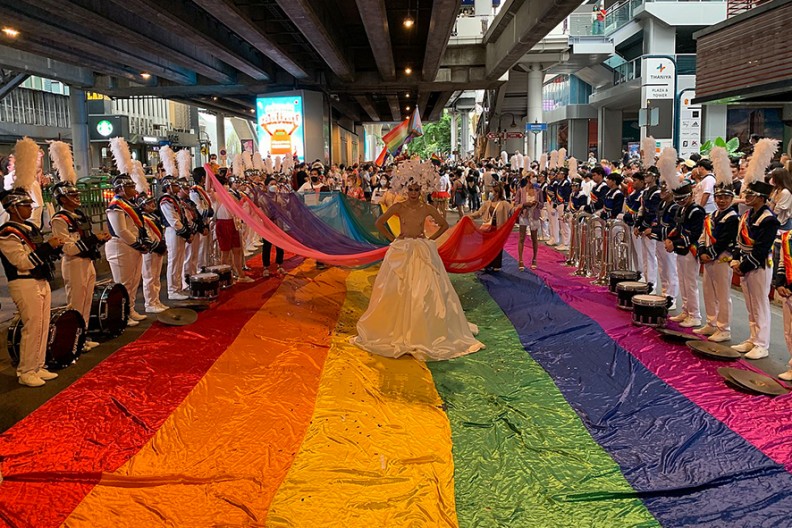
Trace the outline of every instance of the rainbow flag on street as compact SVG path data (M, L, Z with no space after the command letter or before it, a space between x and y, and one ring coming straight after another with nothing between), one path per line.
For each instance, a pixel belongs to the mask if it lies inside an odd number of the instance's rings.
M422 125L418 108L416 107L411 117L407 118L386 134L383 138L385 145L375 162L379 166L383 165L388 155L396 156L406 144L407 144L415 137L419 137L423 135Z

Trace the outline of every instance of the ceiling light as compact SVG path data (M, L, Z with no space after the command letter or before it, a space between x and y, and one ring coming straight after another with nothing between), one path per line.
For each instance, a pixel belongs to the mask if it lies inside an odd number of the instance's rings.
M410 109L410 106L407 106L406 108L406 112L407 110L409 113Z
M408 14L403 21L403 24L405 28L410 29L414 26L415 21L414 20L410 14Z
M218 97L214 96L212 97L212 101L217 101L218 99Z
M411 75L412 73L412 69L411 67L407 67L404 69L404 73L407 75Z
M408 98L410 98L410 93L406 93L405 97Z
M9 27L2 27L2 32L7 36L12 38L16 38L20 33L19 31Z
M140 74L142 78L148 80L151 76L152 75L146 72L143 72Z
M255 109L251 108L250 111L251 113L255 113Z

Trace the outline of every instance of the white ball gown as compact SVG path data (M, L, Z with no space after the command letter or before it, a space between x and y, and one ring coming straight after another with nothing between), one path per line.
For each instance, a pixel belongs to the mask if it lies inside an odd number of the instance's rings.
M352 339L355 344L368 352L382 356L396 358L409 354L420 360L429 361L447 360L475 352L485 347L473 336L479 332L475 325L468 323L457 294L452 285L443 264L434 241L423 238L396 239L387 251L375 281L368 308L357 324L358 335Z

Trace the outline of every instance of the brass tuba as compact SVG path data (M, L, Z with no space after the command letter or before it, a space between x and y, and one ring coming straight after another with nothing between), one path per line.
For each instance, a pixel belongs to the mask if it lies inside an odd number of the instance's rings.
M621 218L607 221L609 237L608 266L608 274L612 271L627 271L632 270L633 255L634 249L631 234L631 229Z
M594 215L587 221L588 234L587 255L588 263L589 277L596 277L592 284L601 285L606 284L608 280L607 273L608 251L608 230L607 221L598 216Z

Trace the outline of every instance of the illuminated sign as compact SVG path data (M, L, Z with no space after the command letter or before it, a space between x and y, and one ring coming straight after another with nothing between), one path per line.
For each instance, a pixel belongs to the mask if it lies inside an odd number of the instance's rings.
M101 135L106 137L110 136L113 132L114 128L112 123L108 120L102 120L97 123L96 127L96 131Z
M148 143L155 144L159 143L159 139L158 137L144 136L142 138L144 143Z
M303 103L301 95L293 96L267 97L259 97L256 102L257 128L260 154L265 158L269 155L273 157L297 155L300 161L305 161L304 126Z

